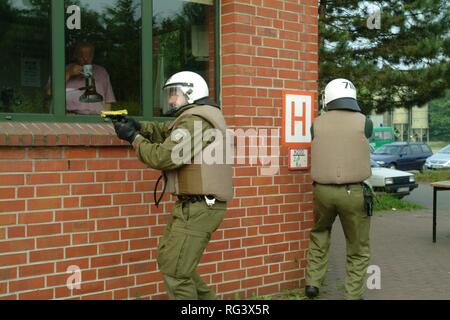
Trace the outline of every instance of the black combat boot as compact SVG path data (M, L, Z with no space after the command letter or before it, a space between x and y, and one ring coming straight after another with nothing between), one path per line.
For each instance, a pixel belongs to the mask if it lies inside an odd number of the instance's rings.
M305 295L309 298L311 299L317 297L319 294L319 288L318 288L314 286L306 286L305 289Z

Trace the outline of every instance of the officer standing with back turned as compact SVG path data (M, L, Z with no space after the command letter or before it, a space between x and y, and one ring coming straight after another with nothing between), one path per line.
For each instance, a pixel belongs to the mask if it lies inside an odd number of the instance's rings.
M113 125L119 138L129 141L133 146L139 159L153 169L161 170L165 188L169 192L178 197L172 211L172 218L168 223L165 233L159 243L157 260L159 268L162 273L166 289L171 299L207 300L216 299L216 295L202 280L196 271L196 268L213 232L218 228L224 217L227 201L231 199L233 194L231 165L221 161L210 163L193 159L214 142L225 152L226 136L226 124L221 109L208 100L209 91L205 80L195 72L184 71L175 74L168 79L163 89L166 104L163 108L163 114L176 117L173 121L163 123L153 122L139 122L130 117ZM207 131L215 130L221 134L215 135L213 139L205 139ZM182 163L177 157L182 154Z
M314 204L313 202L314 224L310 236L310 244L307 260L306 282L305 293L309 298L317 297L325 276L327 269L331 230L334 220L338 214L342 225L346 240L347 253L345 291L345 299L363 299L364 281L370 258L369 234L372 199L366 191L363 181L371 175L369 148L368 138L372 135L373 123L362 114L356 98L356 90L351 81L344 79L334 79L326 85L323 99L326 112L316 119L311 129L313 139L311 153L311 173L313 182Z

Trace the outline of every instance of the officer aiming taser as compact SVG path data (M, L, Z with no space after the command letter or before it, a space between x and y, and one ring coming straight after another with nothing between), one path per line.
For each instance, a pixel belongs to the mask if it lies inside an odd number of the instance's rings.
M373 212L374 202L374 197L375 195L373 190L371 186L368 184L364 182L362 184L363 188L364 202L364 207L366 212L368 216L372 216Z
M107 119L109 119L114 122L118 121L119 123L122 119L126 119L126 118L129 112L125 109L121 110L113 111L102 111L101 113L101 117Z

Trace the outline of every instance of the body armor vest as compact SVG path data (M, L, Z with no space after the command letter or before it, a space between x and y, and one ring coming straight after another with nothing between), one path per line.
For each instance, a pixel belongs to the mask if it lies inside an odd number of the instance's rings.
M311 150L311 173L313 181L323 184L344 184L361 182L370 177L371 173L369 147L369 143L365 135L365 116L359 112L332 110L327 112L316 119L313 126L314 134Z
M218 108L206 105L201 105L188 109L179 116L170 124L169 129L173 130L182 119L194 115L201 117L210 123L213 127L221 132L223 138L213 142L216 150L220 148L224 158L220 160L220 164L208 164L204 162L205 156L202 156L202 163L195 163L195 159L191 164L186 164L181 167L174 170L165 171L167 178L167 182L166 186L167 190L175 195L212 195L217 199L221 201L231 200L233 196L232 177L232 168L231 164L226 162L226 156L229 151L226 140L226 124L222 113ZM201 151L202 152L206 151L207 147Z

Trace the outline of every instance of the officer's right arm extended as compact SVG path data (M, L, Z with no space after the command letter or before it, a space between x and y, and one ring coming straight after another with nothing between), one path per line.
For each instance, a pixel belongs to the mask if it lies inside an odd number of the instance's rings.
M143 137L147 139L153 143L163 143L169 135L169 131L168 127L171 121L167 122L155 122L141 121L140 124L141 124L141 128L140 133Z
M173 141L171 136L167 130L168 124L164 128L155 126L151 127L147 126L146 130L141 130L141 136L137 136L132 143L137 155L140 160L150 166L151 168L159 170L172 170L182 166L184 163L177 163L172 157L173 148L179 144L177 143L187 143L191 156L189 160L193 159L197 150L203 150L210 141L205 141L202 138L206 130L213 128L210 123L197 116L191 116L182 120L173 131L178 130L183 130L190 135L187 137L181 137L183 141ZM200 137L194 138L194 124L196 120L202 123L202 131L196 133L203 135ZM165 138L163 142L159 143L144 137L149 134L149 129L156 130L151 133L157 139ZM203 145L200 147L195 145L195 141L200 141ZM141 122L142 128L146 126L144 122Z

